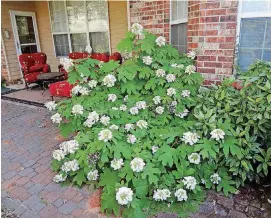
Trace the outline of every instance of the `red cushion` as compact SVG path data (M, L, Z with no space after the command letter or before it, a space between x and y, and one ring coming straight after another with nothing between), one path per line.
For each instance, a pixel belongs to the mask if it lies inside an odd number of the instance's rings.
M122 61L122 58L120 53L116 52L112 54L109 58L109 60L119 61L121 65Z
M91 55L86 52L73 52L69 54L69 58L71 59L75 59L73 60L77 59L81 59L90 57Z
M62 81L54 83L53 83L49 85L49 89L51 96L67 97L71 97L71 89L75 86L73 85L68 83L68 81Z
M93 53L91 56L92 59L95 59L100 61L107 62L109 61L109 56L105 53Z
M34 60L31 54L30 53L26 53L19 56L19 61L22 67L22 68L29 67L34 65Z
M47 58L46 54L41 52L36 52L38 53L33 53L31 54L35 63L35 65L44 64L46 64Z
M51 72L50 71L50 65L46 64L44 64L43 67L42 71L45 73Z
M32 83L37 81L37 76L43 72L34 72L32 73L26 74L25 77L25 81L28 83Z
M44 66L43 64L37 64L39 65L36 65L29 67L28 73L29 71L29 73L42 71Z

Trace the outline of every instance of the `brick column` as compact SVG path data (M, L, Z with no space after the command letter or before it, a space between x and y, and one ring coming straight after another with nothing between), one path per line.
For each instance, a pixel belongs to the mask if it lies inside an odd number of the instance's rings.
M233 68L235 48L237 17L237 7L238 3L237 1L223 0L212 1L208 0L202 0L200 1L189 1L188 30L188 50L196 50L198 53L196 64L198 72L202 73L205 79L205 84L208 85L212 83L219 83L224 77L232 74Z
M131 26L133 23L137 23L142 24L144 28L148 30L152 33L158 36L164 36L168 41L169 39L170 28L169 24L170 18L170 0L163 0L157 1L131 1L129 2L130 12L130 18Z
M1 74L2 78L3 78L7 81L9 80L8 75L8 71L6 61L4 50L3 43L1 43Z

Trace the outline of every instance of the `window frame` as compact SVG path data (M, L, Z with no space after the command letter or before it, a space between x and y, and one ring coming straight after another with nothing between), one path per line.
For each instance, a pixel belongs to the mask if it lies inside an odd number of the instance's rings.
M50 11L50 7L49 2L54 0L51 0L47 2L48 8L49 17L50 21L50 26L52 39L53 43L54 55L56 58L64 58L69 56L57 56L56 51L55 43L54 39L54 35L60 35L67 34L68 38L69 48L69 53L75 52L72 50L71 35L72 34L80 34L85 33L87 36L87 43L90 44L90 40L89 33L91 33L88 28L88 19L85 19L86 20L85 25L86 23L86 30L84 31L78 32L80 31L74 32L70 32L69 29L69 25L67 9L67 0L62 0L64 1L65 9L65 13L67 29L69 31L63 32L53 32L52 25L52 21ZM108 0L101 0L104 1L107 3L107 20L108 24L107 28L108 36L108 42L109 54L111 54L111 45L110 28L109 9L109 5ZM86 1L88 0L80 0L84 2L85 16L87 18L87 10Z
M172 25L185 24L187 24L187 28L188 26L188 14L187 12L187 17L186 18L178 19L173 21L172 18L172 11L173 13L172 7L172 3L174 0L170 0L170 23L169 21L170 27L169 42L170 45L173 45L171 44L172 32ZM188 0L184 0L187 1L187 10L188 12ZM178 6L177 8L177 16L178 14ZM174 1L178 2L178 0L176 0ZM189 43L185 42L187 43L186 46L187 48L187 44ZM187 32L186 35L187 37Z
M235 66L238 66L239 68L239 52L240 38L241 24L241 20L244 18L267 18L271 17L271 12L242 12L242 10L243 2L248 0L239 0L238 7L237 21L236 32L235 55L234 60ZM271 7L271 1L269 0L269 7ZM235 74L237 72L235 68L234 71Z

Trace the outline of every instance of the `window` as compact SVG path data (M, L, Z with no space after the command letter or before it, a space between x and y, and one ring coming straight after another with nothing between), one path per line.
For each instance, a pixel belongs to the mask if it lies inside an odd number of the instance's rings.
M171 27L171 42L172 46L176 48L180 53L186 53L187 47L187 32L188 12L188 4L187 0L183 1L171 1L171 17L170 21Z
M94 52L105 52L109 53L109 35L108 12L108 6L106 0L94 1L71 1L67 0L65 1L50 1L49 6L51 21L51 26L55 48L55 52L56 56L67 56L71 52L84 52L87 45L89 44L92 48Z
M239 34L238 57L238 65L242 71L246 71L250 65L257 59L268 61L271 61L271 0L265 0L253 1L243 0L239 7Z

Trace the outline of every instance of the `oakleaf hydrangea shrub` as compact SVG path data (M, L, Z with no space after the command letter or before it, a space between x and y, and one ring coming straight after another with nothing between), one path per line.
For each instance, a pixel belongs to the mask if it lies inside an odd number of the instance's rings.
M198 132L197 119L192 112L198 101L197 96L203 80L202 76L196 72L193 63L196 54L192 51L187 55L179 55L177 50L166 44L165 37L157 37L143 30L142 25L134 24L123 40L119 43L118 48L124 55L126 59L122 65L113 61L102 63L93 59L80 59L69 68L69 82L77 85L72 90L73 97L56 105L53 101L46 104L47 109L57 111L51 118L54 123L58 124L64 137L76 132L74 139L61 143L58 149L53 152L52 168L59 173L54 178L55 182L66 184L70 183L80 186L84 184L95 184L103 188L101 199L101 209L108 214L112 213L126 217L144 217L160 210L177 212L181 218L196 210L199 203L204 197L204 187L222 190L226 194L236 192L235 185L228 170L220 160L219 147L224 143L232 147L231 140L235 140L228 128L228 123L218 119L211 129Z

